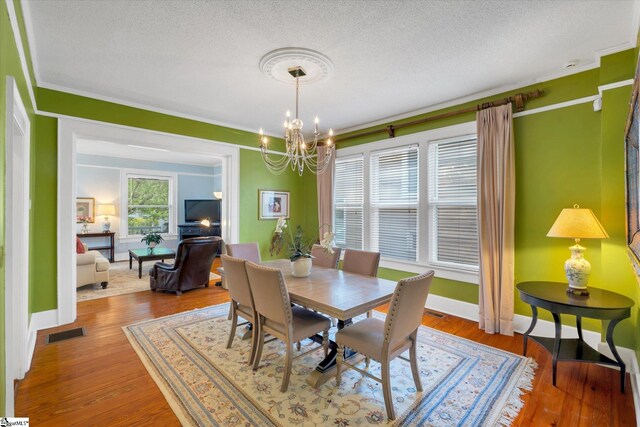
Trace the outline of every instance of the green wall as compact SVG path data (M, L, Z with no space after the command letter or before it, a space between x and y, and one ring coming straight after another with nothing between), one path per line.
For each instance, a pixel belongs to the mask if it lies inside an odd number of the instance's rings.
M628 296L636 301L636 308L631 318L621 323L615 330L616 344L637 349L640 342L638 327L638 286L626 253L624 222L625 215L624 152L623 132L631 90L631 85L603 92L603 111L594 113L591 102L514 118L514 132L516 151L516 167L515 282L534 280L565 281L563 263L569 256L568 246L573 243L563 239L546 238L546 234L562 208L569 207L575 203L592 209L611 237L606 240L585 240L587 259L593 264L590 286L605 288ZM400 123L434 115L517 93L543 89L546 95L527 103L527 110L599 94L598 85L613 83L633 78L638 50L633 49L603 57L599 68L566 77L543 82L490 97L405 119L395 123ZM475 304L479 301L477 285L436 278L431 293ZM475 112L398 130L397 136L443 127L475 120ZM339 148L357 145L386 138L384 134L345 141L337 144ZM394 280L411 275L411 273L386 269L380 269L379 276ZM530 308L515 295L515 313L531 316ZM600 322L585 320L585 328L597 331L603 330ZM543 310L540 317L552 320Z
M6 2L0 2L0 246L5 247L5 181L6 167L5 163L6 135L6 84L7 76L13 77L16 81L20 95L27 111L28 116L31 122L31 150L33 154L35 147L34 143L35 131L35 118L33 106L29 97L26 80L21 67L16 44L11 27ZM4 258L0 262L0 392L0 415L5 414L5 384L6 380L5 375L6 354L5 343L5 301L5 277ZM31 191L33 195L34 183L31 181ZM31 302L29 306L30 314L33 310ZM33 168L34 162L32 154L31 164ZM30 221L33 225L33 213Z

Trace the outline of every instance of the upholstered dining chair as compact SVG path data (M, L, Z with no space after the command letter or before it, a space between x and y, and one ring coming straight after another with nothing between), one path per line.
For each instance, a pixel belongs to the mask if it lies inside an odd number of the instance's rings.
M395 419L395 415L391 393L390 374L390 361L397 357L409 362L417 391L422 391L422 387L416 353L418 329L421 323L426 300L429 292L434 274L432 270L424 274L401 280L397 284L394 292L387 316L385 321L373 318L367 318L337 332L335 338L338 347L337 356L337 368L336 383L340 385L343 366L351 368L377 381L382 383L383 393L387 414L390 420ZM344 361L344 347L350 348L364 355L367 359L371 358L381 364L381 379ZM405 358L400 355L408 349L410 359Z
M334 253L332 254L328 252L320 245L314 244L311 251L312 259L312 265L317 266L334 269L337 269L341 253L341 248L332 247Z
M345 252L342 266L342 270L353 273L373 277L377 277L377 273L380 259L380 252L373 252L349 249L345 249ZM367 312L367 317L372 317L372 311Z
M372 277L376 277L380 259L380 252L373 252L349 249L345 249L344 257L342 266L342 270L353 273Z
M236 332L236 327L249 323L255 323L256 315L253 298L246 271L244 259L236 258L226 255L221 255L221 263L224 268L229 292L231 300L231 317L232 323L229 337L226 348L230 348L233 342ZM258 334L253 334L252 337L251 349L248 363L252 364L255 353L256 338ZM246 322L238 324L238 315L244 318Z
M239 258L247 260L256 263L260 263L261 259L258 243L256 241L251 243L244 243L226 244L226 250L228 255L235 258Z
M257 370L259 366L266 332L285 342L286 353L285 366L281 388L281 392L287 392L292 364L294 343L321 332L323 336L323 345L325 356L328 352L330 320L314 311L291 305L284 277L281 270L266 267L247 261L246 268L257 314L257 322L255 322L257 338L256 352L254 358L253 369ZM316 347L297 356L297 358L317 349Z

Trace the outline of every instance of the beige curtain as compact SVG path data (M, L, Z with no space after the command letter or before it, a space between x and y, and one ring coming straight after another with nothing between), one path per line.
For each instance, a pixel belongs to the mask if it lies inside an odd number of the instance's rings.
M318 175L317 180L318 215L319 227L319 238L322 239L325 232L330 231L334 231L332 222L333 216L333 195L335 168L335 154L331 159L327 170L323 173ZM324 160L327 149L326 147L318 147L317 151L318 161L319 165Z
M478 218L480 264L479 284L479 327L489 333L498 333L513 336L514 292L514 229L515 207L515 175L512 106L508 104L503 106L482 110L477 113L478 156L477 161L478 185L478 202L477 206Z

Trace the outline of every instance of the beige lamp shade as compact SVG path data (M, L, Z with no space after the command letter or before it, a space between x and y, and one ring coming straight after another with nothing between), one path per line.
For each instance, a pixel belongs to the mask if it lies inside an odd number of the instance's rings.
M99 216L112 216L116 214L115 207L114 205L110 204L102 204L97 206L97 209L96 214Z
M572 208L563 209L549 231L546 237L555 237L581 239L582 238L608 238L608 235L594 214L590 209L580 208L577 204Z

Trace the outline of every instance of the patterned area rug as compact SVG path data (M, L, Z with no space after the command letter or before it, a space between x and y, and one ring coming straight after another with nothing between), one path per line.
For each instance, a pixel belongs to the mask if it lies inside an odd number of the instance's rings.
M415 391L409 364L399 359L393 360L391 369L392 391L397 418L394 422L387 421L381 385L352 370L345 370L340 388L331 380L316 390L304 380L322 358L322 349L294 360L289 389L285 394L279 390L284 362L284 345L278 340L265 344L261 366L255 373L247 363L251 340L240 340L238 335L230 349L225 349L230 326L227 316L229 305L223 304L139 323L122 328L129 340L183 425L260 426L335 426L342 427L374 424L399 426L508 425L522 407L521 394L531 389L536 365L533 360L425 327L420 328L418 355L424 392ZM370 368L374 375L380 376L380 366L373 361ZM316 344L308 340L303 344L302 353ZM374 312L377 317L384 318L383 314ZM364 361L357 365L364 369Z
M143 263L143 273L142 278L138 278L138 265L136 261L130 270L128 261L120 261L110 265L109 274L109 283L106 289L102 289L100 283L92 284L77 288L77 302L88 300L125 294L144 291L150 291L148 271L156 261L152 261ZM210 283L215 283L221 277L211 272L210 277ZM174 260L167 260L167 264L172 264Z

